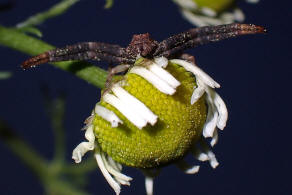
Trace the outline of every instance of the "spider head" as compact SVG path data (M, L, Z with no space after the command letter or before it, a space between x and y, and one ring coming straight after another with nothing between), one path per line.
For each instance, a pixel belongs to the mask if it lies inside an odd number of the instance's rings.
M132 41L131 42L127 48L127 52L133 57L136 58L137 56L148 57L152 54L153 54L156 49L158 45L158 42L152 39L151 38L149 33L147 33L143 34L133 35Z

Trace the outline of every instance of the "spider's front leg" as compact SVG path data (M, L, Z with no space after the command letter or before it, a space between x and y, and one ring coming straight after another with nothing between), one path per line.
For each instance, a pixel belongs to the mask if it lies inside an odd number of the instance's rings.
M23 62L21 66L25 69L38 65L49 62L54 62L74 60L90 60L105 61L111 63L132 63L136 60L129 57L126 52L125 48L123 48L118 45L109 44L105 43L97 42L83 42L61 48L54 49L38 55L31 58Z
M194 64L195 64L195 57L192 55L185 53L181 53L183 54L179 54L178 57L179 58L190 62Z
M235 23L231 24L215 26L207 26L198 28L194 28L182 33L173 36L159 43L157 48L155 52L154 51L154 56L163 56L168 57L173 55L186 49L192 48L201 45L222 40L229 38L243 35L252 34L264 33L267 31L263 27L250 24L242 24Z
M112 68L109 68L109 69L105 85L105 88L102 93L102 97L110 88L112 83L112 80L113 76L119 73L124 72L129 69L131 65L127 64L123 64L116 66Z

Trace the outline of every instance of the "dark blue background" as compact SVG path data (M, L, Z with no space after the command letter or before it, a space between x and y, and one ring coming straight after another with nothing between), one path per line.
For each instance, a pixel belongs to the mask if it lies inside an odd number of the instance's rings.
M254 5L243 3L239 3L246 14L246 23L253 23L265 26L269 31L268 35L248 36L199 47L188 52L195 55L198 65L223 86L218 91L226 102L230 115L229 120L224 132L220 132L219 142L214 150L220 163L219 167L213 171L207 163L202 164L200 171L197 175L185 175L173 166L166 167L155 181L155 194L186 194L207 195L222 194L226 195L291 194L291 138L291 36L291 3L284 1L263 0L258 4ZM99 90L74 76L48 65L24 72L18 65L29 56L0 46L0 70L11 70L15 73L11 79L0 82L0 117L5 120L34 147L47 158L51 158L53 153L53 138L49 121L44 111L40 87L43 83L47 84L54 95L59 91L64 91L67 95L66 119L65 123L67 136L67 157L70 161L73 148L84 139L84 133L80 131L84 119L90 114L91 110L99 98ZM134 0L117 0L111 10L103 10L103 1L95 0L84 0L77 4L65 14L57 18L49 20L39 27L44 34L43 40L57 46L62 46L82 41L100 41L119 44L125 46L129 43L132 34L149 32L155 40L161 40L173 34L184 31L192 27L189 23L182 18L176 6L169 0ZM0 194L42 194L43 190L36 178L4 145L0 142ZM43 10L56 3L57 0L46 1L34 0L19 1L15 0L16 5L11 11L0 13L0 25L12 26L32 14ZM93 194L114 194L98 169L91 174L91 180L87 190ZM144 178L140 172L133 169L127 168L125 173L135 178L130 187L122 187L122 194L144 194Z

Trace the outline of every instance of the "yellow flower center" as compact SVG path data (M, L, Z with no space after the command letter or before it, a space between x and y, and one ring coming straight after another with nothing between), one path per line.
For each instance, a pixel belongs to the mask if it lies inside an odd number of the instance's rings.
M169 63L166 70L182 83L176 90L175 94L171 96L162 93L143 78L133 73L128 73L123 77L124 84L123 88L142 102L159 118L157 122L153 127L149 124L141 130L134 125L114 107L102 101L99 104L115 112L118 117L124 122L114 129L109 122L96 115L93 122L94 132L101 149L119 163L134 167L143 168L151 168L166 164L183 157L188 151L193 144L201 135L203 126L206 119L206 108L204 96L191 106L190 102L191 96L196 85L194 76L178 65Z

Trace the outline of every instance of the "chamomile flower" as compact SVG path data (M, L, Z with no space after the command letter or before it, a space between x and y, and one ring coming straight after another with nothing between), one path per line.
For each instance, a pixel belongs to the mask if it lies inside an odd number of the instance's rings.
M122 173L122 165L134 167L142 170L145 175L145 187L148 195L153 194L153 180L159 173L159 169L168 164L173 163L187 174L196 174L199 170L199 165L190 165L182 159L190 152L198 161L208 161L213 168L217 167L219 163L211 149L218 141L218 129L223 130L226 124L228 113L224 102L214 89L221 86L201 69L193 63L179 59L168 59L162 57L152 60L139 58L131 69L120 79L111 85L96 105L90 117L86 120L85 133L86 142L82 142L74 149L72 157L76 163L81 162L83 154L92 150L101 171L105 178L116 194L120 194L122 185L129 185L132 178ZM206 138L211 138L209 144Z
M244 22L245 16L241 9L236 6L237 0L174 0L174 2L178 4L181 10L182 15L186 19L191 23L196 26L218 25L223 24L227 24L235 22ZM246 2L251 3L256 3L260 0L246 0Z

